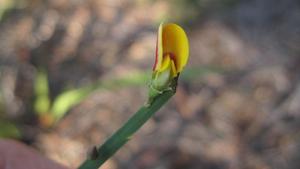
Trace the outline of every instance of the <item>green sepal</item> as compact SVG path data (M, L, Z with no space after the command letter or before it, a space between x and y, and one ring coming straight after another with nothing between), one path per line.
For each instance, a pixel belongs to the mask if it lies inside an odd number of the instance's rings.
M160 86L160 88L156 88L158 87L153 83L153 78L149 86L148 99L146 106L152 105L151 104L155 98L163 93L163 92L168 91L174 91L175 94L176 90L176 89L179 75L179 73L176 77L168 81L168 83L163 86Z

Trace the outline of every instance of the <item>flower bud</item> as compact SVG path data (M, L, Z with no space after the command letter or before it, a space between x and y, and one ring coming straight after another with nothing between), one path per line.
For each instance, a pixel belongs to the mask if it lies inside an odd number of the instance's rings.
M172 23L166 24L160 24L158 31L156 47L156 54L155 63L153 69L152 78L150 84L149 96L149 100L151 100L163 92L167 90L175 89L177 84L177 80L180 73L186 65L189 55L189 49L188 40L186 35L184 31L181 27L177 25Z

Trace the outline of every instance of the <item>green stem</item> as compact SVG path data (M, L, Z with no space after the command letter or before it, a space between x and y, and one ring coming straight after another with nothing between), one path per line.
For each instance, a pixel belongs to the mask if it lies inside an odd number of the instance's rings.
M116 153L118 149L122 147L141 126L157 111L175 94L175 90L170 90L164 92L156 97L149 105L141 107L123 126L108 139L106 141L100 148L95 151L93 157L89 159L88 159L78 168L81 169L97 169L108 159L115 153Z

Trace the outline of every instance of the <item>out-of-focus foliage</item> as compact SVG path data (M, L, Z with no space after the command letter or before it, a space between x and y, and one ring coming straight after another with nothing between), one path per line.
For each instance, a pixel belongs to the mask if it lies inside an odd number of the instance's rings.
M5 109L4 106L4 100L2 96L2 92L0 89L0 116L1 118L3 114Z
M14 4L14 1L12 0L0 0L0 21L1 21L4 14L8 11L13 8Z
M192 23L200 19L198 18L205 17L201 15L207 15L207 12L213 9L214 10L224 10L225 8L229 8L234 6L238 1L239 0L168 0L169 6L170 4L170 9L168 14L167 17L168 20L173 20L185 23Z
M0 23L4 18L5 20L5 16L8 16L11 11L16 9L20 9L24 8L27 2L28 1L22 0L0 0Z
M35 112L41 115L46 114L51 117L56 121L60 119L74 106L79 103L91 93L95 90L104 89L113 89L127 86L142 85L146 85L146 80L148 73L131 74L130 76L112 79L82 87L82 88L68 90L64 91L54 98L51 105L50 100L49 91L47 74L44 70L42 71L38 71L36 78L34 88L35 86L35 98L36 96L34 107Z
M39 114L43 114L48 112L50 107L49 89L48 82L47 74L44 69L40 71L38 71L37 74L35 81L34 87L35 93L35 97L36 97L34 105L34 110Z
M87 86L77 89L66 90L60 94L54 99L53 104L51 108L50 113L56 120L56 121L62 118L71 108L79 103L91 93L96 90L106 89L111 90L123 87L142 86L146 86L151 73L146 72L144 73L140 72L138 73L134 73L129 75L129 76L110 79ZM203 67L201 68L187 68L181 76L183 80L187 81L198 79L204 75L208 73L221 73L225 70L209 67Z
M61 119L71 108L79 103L95 90L106 89L110 90L119 88L123 87L142 86L146 86L150 76L149 72L142 73L142 72L130 74L129 76L109 79L104 81L93 84L76 89L71 89L64 91L57 96L53 99L53 103L50 103L48 82L47 75L46 71L39 71L36 78L35 85L35 92L36 96L35 107L35 111L39 114L47 114L53 118L55 122ZM181 78L187 82L191 80L196 80L208 73L221 73L225 71L219 68L207 67L202 67L200 68L188 68L182 73Z
M92 88L88 87L84 87L84 88L69 90L70 91L65 91L59 95L57 97L54 101L53 104L53 106L50 111L56 120L58 120L64 116L66 112L72 108L72 106L74 106L84 99L87 95L93 91Z
M227 70L219 67L209 66L201 66L203 67L198 67L188 68L182 72L180 78L187 83L200 80L203 76L210 74L217 74L221 75L226 73L230 73L230 70Z
M53 100L53 104L50 103L49 92L48 81L47 76L45 71L39 71L36 78L35 85L35 93L36 97L35 104L35 111L39 114L47 114L52 117L56 122L60 119L74 106L79 103L91 93L95 90L104 89L113 89L127 86L142 85L146 85L146 80L148 73L131 74L130 76L112 79L106 80L105 81L89 85L81 88L68 90L64 91L60 94ZM50 104L52 105L50 109Z
M4 120L0 120L0 139L1 137L4 138L19 138L21 137L21 133L19 129L16 126L16 125L8 121Z

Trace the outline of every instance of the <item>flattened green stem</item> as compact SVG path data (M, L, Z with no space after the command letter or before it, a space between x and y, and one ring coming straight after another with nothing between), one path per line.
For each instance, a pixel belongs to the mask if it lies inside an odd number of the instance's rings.
M156 97L151 104L141 107L123 126L108 139L106 141L101 147L97 149L96 154L94 150L93 154L93 157L90 158L85 161L79 168L80 169L97 169L108 159L115 153L116 153L118 149L122 147L140 127L157 111L175 94L176 89L170 90L164 92Z

